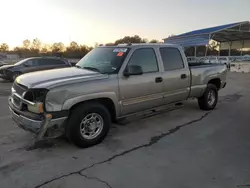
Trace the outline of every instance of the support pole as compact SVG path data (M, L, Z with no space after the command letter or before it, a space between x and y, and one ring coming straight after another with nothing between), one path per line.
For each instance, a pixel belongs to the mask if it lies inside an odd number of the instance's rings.
M206 45L205 58L207 55L208 49L210 41L214 35L213 33L212 37L210 34L209 37L208 44Z
M207 44L206 46L205 57L207 56L208 46Z
M220 55L221 45L221 41L219 44L218 55L219 57Z
M196 58L197 56L197 46L195 46L195 54L194 54Z
M244 45L245 40L242 41L241 56L243 55L243 51Z
M232 42L231 40L229 43L229 52L228 56L231 56L231 52Z

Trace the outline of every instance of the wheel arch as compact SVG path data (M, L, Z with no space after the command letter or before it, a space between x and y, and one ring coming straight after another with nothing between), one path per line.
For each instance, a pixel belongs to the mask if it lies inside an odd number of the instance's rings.
M215 85L218 90L221 88L221 79L219 78L214 78L210 80L209 79L208 84L212 84Z
M62 110L69 110L70 113L77 107L80 105L85 104L91 102L96 102L101 104L107 108L111 116L113 121L115 121L119 115L120 112L117 98L115 94L113 95L107 95L101 94L103 95L95 95L83 96L67 100L64 104L62 108Z

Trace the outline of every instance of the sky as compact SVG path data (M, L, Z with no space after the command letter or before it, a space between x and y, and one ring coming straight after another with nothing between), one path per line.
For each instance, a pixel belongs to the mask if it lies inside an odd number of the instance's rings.
M187 0L128 0L124 1L120 0L42 0L0 0L1 9L0 10L0 20L1 24L0 31L0 44L4 42L8 43L11 47L21 45L23 40L38 38L44 43L62 42L67 45L72 41L82 44L91 45L112 42L125 36L138 35L143 38L162 40L172 34L179 34L196 29L243 21L250 21L250 0Z

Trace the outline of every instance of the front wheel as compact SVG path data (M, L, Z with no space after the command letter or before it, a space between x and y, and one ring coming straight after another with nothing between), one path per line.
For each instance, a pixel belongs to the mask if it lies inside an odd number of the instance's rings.
M218 90L216 86L212 84L208 84L206 89L202 97L198 98L198 102L200 109L205 110L212 110L216 107L218 100Z
M111 118L109 112L106 107L101 104L93 102L89 103L83 104L77 107L72 111L67 123L66 128L66 135L68 136L69 140L79 147L85 148L88 147L95 145L103 141L104 137L105 138L109 131L109 129L111 125Z

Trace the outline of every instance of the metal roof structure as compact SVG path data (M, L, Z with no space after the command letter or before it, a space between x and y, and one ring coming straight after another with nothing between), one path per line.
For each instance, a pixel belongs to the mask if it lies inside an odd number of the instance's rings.
M210 40L214 40L221 43L224 42L240 41L249 40L250 38L250 22L248 21L243 21L245 22L240 22L223 25L204 29L198 30L193 31L163 39L165 44L166 43L178 44L185 47L190 46L197 46L208 45Z

